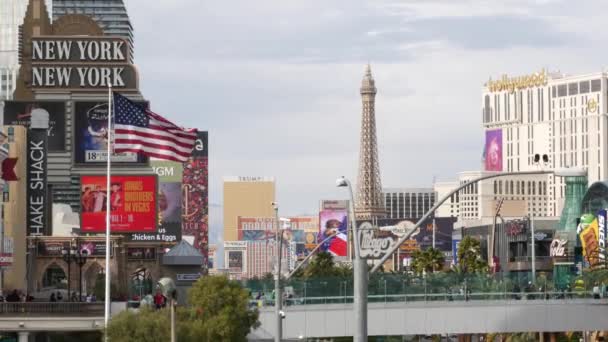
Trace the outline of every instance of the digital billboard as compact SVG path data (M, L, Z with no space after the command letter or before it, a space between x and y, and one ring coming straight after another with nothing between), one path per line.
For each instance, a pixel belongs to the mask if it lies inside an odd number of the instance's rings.
M134 241L176 242L181 240L182 234L182 184L183 164L176 162L169 161L151 160L150 165L158 177L158 215L157 219L158 225L158 231L149 233L133 233L127 236L129 240Z
M17 125L24 126L29 128L32 110L37 109L43 109L49 113L49 128L47 129L48 143L48 151L62 151L66 150L65 141L66 141L65 132L65 118L66 106L64 102L34 102L8 101L4 105L4 125Z
M110 202L111 210L111 231L117 233L126 232L155 232L157 227L157 188L156 175L127 176L111 176ZM106 222L106 199L107 195L106 176L81 176L81 229L83 233L100 233L105 232Z
M317 239L317 243L322 243L320 250L328 252L335 256L342 257L347 256L348 250L348 201L322 201L319 216L319 231ZM329 238L333 233L337 233L333 238Z
M207 265L208 251L208 216L209 212L208 207L208 132L200 130L197 134L197 139L193 149L192 156L184 165L182 180L182 189L183 193L182 208L182 235L194 236L194 247L198 249L205 259L204 265Z
M485 171L503 171L503 164L502 152L503 148L502 143L502 129L497 129L495 130L490 130L486 131L485 142Z
M74 161L77 164L85 164L93 165L107 162L107 142L109 130L107 126L108 112L108 102L76 102L74 108L74 151L73 149ZM112 154L111 162L122 163L143 163L147 160L144 155L130 152ZM146 103L139 102L140 105L146 106Z

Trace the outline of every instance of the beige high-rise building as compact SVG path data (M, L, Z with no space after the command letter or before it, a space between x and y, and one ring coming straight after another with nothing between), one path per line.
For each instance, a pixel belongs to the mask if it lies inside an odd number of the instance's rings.
M6 262L5 258L8 258L8 264L4 268L2 283L3 289L26 289L26 253L27 249L26 232L26 184L27 186L26 167L27 132L24 126L4 126L2 129L3 134L7 136L5 143L8 143L8 157L13 158L18 158L14 171L19 180L15 181L5 182L4 186L2 202L4 214L3 224L4 244L2 252L4 255L3 262Z
M224 226L224 241L238 241L238 217L274 217L274 212L272 204L275 200L275 182L274 177L236 177L224 177L223 189L224 197L224 202L223 206L224 214L223 222Z

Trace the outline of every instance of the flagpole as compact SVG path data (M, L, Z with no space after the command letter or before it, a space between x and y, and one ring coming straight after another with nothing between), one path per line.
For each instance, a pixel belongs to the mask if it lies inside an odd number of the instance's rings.
M110 296L111 295L110 290L110 214L111 210L110 195L110 190L111 184L110 180L111 158L111 146L112 128L111 124L112 110L112 89L111 84L108 87L108 111L107 142L107 156L106 195L106 239L105 262L105 299L104 322L104 326L106 330L105 337L107 342L107 330L110 313L110 305L111 301Z

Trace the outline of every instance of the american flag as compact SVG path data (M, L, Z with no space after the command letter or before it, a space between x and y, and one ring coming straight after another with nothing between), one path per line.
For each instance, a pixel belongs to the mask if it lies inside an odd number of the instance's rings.
M185 130L162 117L134 103L122 95L113 93L114 115L114 152L118 153L127 152L134 152L160 159L184 162L190 157L196 140L196 130Z

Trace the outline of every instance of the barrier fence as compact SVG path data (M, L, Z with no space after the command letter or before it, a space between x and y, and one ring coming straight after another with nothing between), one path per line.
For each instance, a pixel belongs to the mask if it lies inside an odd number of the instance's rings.
M594 298L593 288L597 286L600 290L600 296L607 297L604 279L608 279L608 273L591 273L569 279L567 285L555 284L550 274L540 274L533 283L530 273L510 273L487 275L483 274L469 275L447 272L428 274L424 277L405 274L375 274L370 277L368 284L368 302L458 301L469 300L534 300L557 299ZM340 277L325 277L310 279L292 279L282 282L284 289L284 300L286 305L343 303L353 303L353 285L352 278ZM270 279L263 280L251 279L242 284L250 290L252 302L258 305L270 305L274 303L274 282Z

